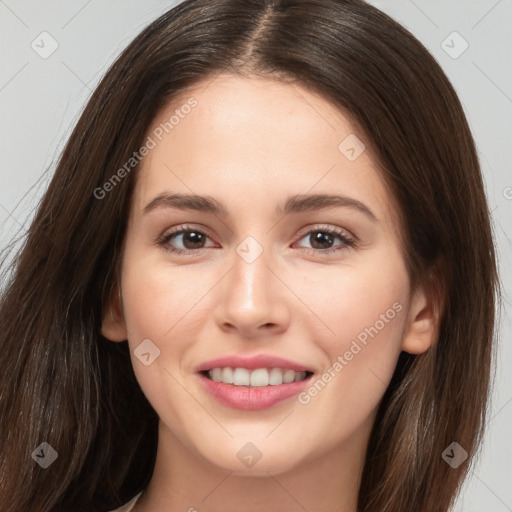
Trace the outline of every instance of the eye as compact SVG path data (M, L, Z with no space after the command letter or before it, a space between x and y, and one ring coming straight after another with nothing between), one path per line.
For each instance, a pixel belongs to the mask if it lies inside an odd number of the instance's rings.
M206 233L191 226L179 226L179 227L163 235L156 241L157 245L174 254L190 254L201 250L207 247L206 242L211 239ZM332 253L356 246L356 241L341 230L333 228L317 227L307 232L300 240L309 240L313 247L305 252L316 254L321 253ZM341 247L331 247L336 238L342 242ZM176 244L184 246L183 248L175 247Z
M207 234L200 230L190 226L180 226L174 230L165 234L157 240L156 244L173 253L180 254L190 253L205 248L206 239L211 239ZM174 244L180 244L184 246L184 249L173 247Z
M355 240L347 235L344 231L338 229L332 228L316 227L315 229L308 231L304 237L301 240L307 239L314 249L306 251L317 254L320 253L332 253L356 246ZM342 241L342 246L333 248L332 245L336 238Z

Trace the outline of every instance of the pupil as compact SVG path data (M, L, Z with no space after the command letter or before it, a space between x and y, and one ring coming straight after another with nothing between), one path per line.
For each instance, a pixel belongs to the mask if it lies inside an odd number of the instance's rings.
M186 246L188 245L192 245L192 247L186 247L189 248L197 248L196 246L201 244L202 240L202 235L199 233L193 232L189 232L184 235L184 242ZM190 244L185 243L190 241Z
M320 232L316 232L316 234L312 235L313 239L313 244L312 242L313 248L317 242L321 244L324 243L332 243L332 235L328 233ZM314 247L317 248L326 248L324 247Z

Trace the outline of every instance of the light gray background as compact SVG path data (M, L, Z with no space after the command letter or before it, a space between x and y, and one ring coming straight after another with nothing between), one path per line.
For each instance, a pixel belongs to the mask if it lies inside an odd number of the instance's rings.
M44 191L53 170L52 166L91 92L111 62L142 28L178 2L158 0L141 1L129 0L45 0L0 0L0 250L8 239L28 225L33 208ZM497 373L489 422L482 455L473 468L455 508L454 512L512 512L512 375L512 352L510 311L512 227L512 58L512 0L371 0L373 4L390 14L415 34L431 51L443 68L459 93L476 140L486 183L486 190L493 215L505 295ZM52 49L50 36L39 36L47 31L59 46L54 53L44 59L31 47L33 43L40 53ZM469 47L459 56L467 43Z

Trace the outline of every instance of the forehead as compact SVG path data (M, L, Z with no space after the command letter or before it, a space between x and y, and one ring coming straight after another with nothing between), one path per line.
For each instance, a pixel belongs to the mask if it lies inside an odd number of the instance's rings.
M286 84L272 80L259 78L246 78L230 75L220 75L212 80L204 82L176 98L161 112L156 121L165 121L174 112L183 108L189 98L194 97L198 104L187 117L194 118L191 123L183 123L180 130L173 129L172 135L186 134L187 126L194 129L195 135L199 137L198 144L204 144L228 146L234 149L240 147L247 151L252 148L254 153L264 149L299 157L305 151L309 152L314 144L337 149L340 135L354 133L351 121L325 99L297 84Z
M393 215L391 199L378 171L368 142L352 120L324 98L296 84L286 84L266 79L221 75L211 80L202 82L175 98L158 113L146 135L156 143L141 163L136 190L136 200L140 212L152 198L165 191L209 195L224 198L235 207L249 208L251 200L268 205L271 200L281 204L283 197L295 194L339 192L373 204L373 210L380 210L380 217Z

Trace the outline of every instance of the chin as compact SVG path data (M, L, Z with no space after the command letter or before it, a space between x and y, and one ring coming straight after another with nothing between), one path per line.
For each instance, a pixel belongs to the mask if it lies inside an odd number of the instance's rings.
M272 451L270 447L262 448L258 452L248 440L247 442L237 443L235 449L228 447L220 453L206 453L202 455L210 463L223 470L228 471L237 476L269 476L269 473L277 475L291 470L301 464L301 460L297 456L296 451L287 450L283 451L281 446L280 452L278 446ZM290 453L293 453L294 457L290 457Z

